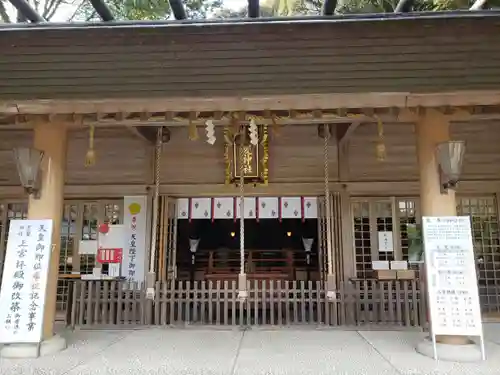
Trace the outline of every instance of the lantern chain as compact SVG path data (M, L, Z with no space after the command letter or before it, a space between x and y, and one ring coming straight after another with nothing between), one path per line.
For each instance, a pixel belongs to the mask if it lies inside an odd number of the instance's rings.
M161 161L162 148L163 144L162 136L163 130L161 126L157 129L157 136L155 150L155 186L153 202L153 220L151 242L150 272L155 273L156 252L157 244L157 232L159 208L160 181Z
M329 157L328 153L329 141L330 133L328 124L324 124L324 181L325 203L326 229L326 246L328 269L328 276L333 274L332 254L331 221L330 197L329 178Z
M239 159L239 167L240 177L239 181L240 195L240 200L239 204L240 208L240 275L243 275L245 272L245 264L244 241L244 237L245 233L244 228L244 150L246 127L243 126L240 138Z

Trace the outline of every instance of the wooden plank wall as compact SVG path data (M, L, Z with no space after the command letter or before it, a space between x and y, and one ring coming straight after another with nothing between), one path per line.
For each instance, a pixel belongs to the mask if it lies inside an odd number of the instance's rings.
M436 17L427 19L350 22L308 22L184 25L180 27L158 27L144 25L139 31L131 25L117 28L82 28L55 30L2 30L0 70L1 98L10 101L17 99L79 99L145 98L236 97L297 94L395 92L436 92L466 90L497 90L500 83L499 44L500 24L497 17Z
M91 167L85 167L85 156L88 149L88 131L70 131L68 146L66 184L121 184L150 183L152 176L152 153L153 149L142 140L124 128L105 129L97 128L95 135L95 142L96 164ZM16 185L20 184L12 152L13 147L32 146L32 131L9 131L0 131L0 185Z
M84 167L85 157L88 147L88 131L70 131L66 180L68 184L147 184L153 182L153 147L124 128L97 128L95 136L96 165L88 168ZM348 168L350 181L418 181L418 172L414 128L411 124L395 124L384 124L386 159L383 163L376 159L377 128L375 124L363 124L356 130L349 142ZM171 128L171 141L164 146L161 170L161 180L163 184L219 184L224 182L224 158L222 128L217 128L217 141L214 147L205 142L204 129L199 129L199 139L194 142L189 140L187 128ZM277 137L270 131L269 154L270 183L319 182L324 179L323 140L317 136L317 127L313 125L284 126ZM467 145L463 175L464 180L500 180L500 133L498 120L470 123L453 123L451 127L452 139L465 140ZM29 130L0 130L0 185L18 185L19 181L11 149L17 146L30 146L33 133ZM332 140L329 147L330 181L338 180L337 144Z
M214 146L207 144L204 129L198 129L200 138L196 141L189 140L187 128L171 128L171 141L164 146L161 171L161 179L164 183L173 184L180 184L223 183L225 166L224 159L223 134L222 128L216 128L216 134L217 140ZM324 175L323 148L323 140L317 136L317 127L312 125L282 127L277 137L270 131L269 150L269 182L311 182L322 181ZM329 149L330 175L332 180L337 179L337 148L335 142L331 141Z
M171 137L169 143L164 146L162 155L161 170L161 182L169 184L187 184L210 183L224 183L224 173L225 167L224 158L223 135L223 129L218 127L216 130L216 143L212 146L206 142L206 134L204 128L198 128L199 139L193 142L189 138L188 127L170 127Z
M274 136L270 131L269 162L270 182L312 182L323 181L324 177L324 140L318 136L317 125L296 125L294 126L287 126L280 129L279 136ZM338 168L337 164L338 156L337 147L334 137L329 142L328 154L329 158L329 172L331 180L336 180L338 175Z
M357 128L350 141L349 148L349 170L350 180L357 181L413 181L418 179L418 174L414 127L410 124L394 123L392 124L384 124L384 141L386 148L386 159L382 162L377 160L376 153L376 146L378 138L376 124L363 124Z
M463 167L463 179L470 180L477 180L500 179L500 121L484 121L482 122L466 123L462 122L452 124L451 129L451 135L453 140L466 140L466 146L465 159Z
M351 181L415 181L419 180L414 126L410 124L395 123L393 124L384 124L384 139L386 147L386 159L383 163L377 160L375 149L377 141L377 126L373 124L365 124L360 126L352 136L349 146L349 173ZM464 140L466 144L466 150L463 168L463 180L477 180L500 179L500 140L499 121L489 121L479 122L453 122L450 127L451 139L456 140Z
M66 180L67 184L122 184L151 183L153 176L152 156L154 151L153 147L140 138L124 128L96 128L95 137L96 164L91 167L85 167L85 157L88 149L89 139L88 130L72 131L69 136Z

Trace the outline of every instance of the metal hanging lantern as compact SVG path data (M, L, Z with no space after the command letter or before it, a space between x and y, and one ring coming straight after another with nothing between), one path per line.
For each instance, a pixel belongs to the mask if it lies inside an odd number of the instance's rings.
M455 189L459 181L462 169L465 152L465 141L449 141L438 144L436 151L436 156L439 167L441 190L442 193L446 193L447 189Z
M17 169L22 186L29 195L33 195L37 199L40 186L40 169L44 154L44 152L33 148L20 147L22 148L15 148L13 151Z

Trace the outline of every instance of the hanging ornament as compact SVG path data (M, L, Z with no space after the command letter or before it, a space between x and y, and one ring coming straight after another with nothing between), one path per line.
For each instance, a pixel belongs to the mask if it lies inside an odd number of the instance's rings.
M95 165L96 161L96 154L94 148L94 143L95 125L90 125L89 136L89 147L86 154L85 161L85 167L89 167Z
M189 122L189 138L191 141L195 141L199 139L198 131L196 126L194 122L191 119Z
M205 125L206 125L206 129L207 143L211 144L209 145L214 145L216 140L215 133L215 128L212 120L210 119L208 120L206 120Z
M229 185L231 181L231 163L229 155L229 149L232 144L229 133L230 133L229 128L226 126L224 129L224 151L225 173L225 185Z
M267 125L263 125L263 134L261 143L263 151L263 154L261 162L262 164L262 183L263 187L268 185L269 177L268 158L269 160L269 146L268 139L269 141L268 133L268 129Z
M253 146L257 146L258 144L258 129L255 118L253 116L250 120L249 127L249 134L250 142Z
M381 120L378 116L374 116L377 120L377 128L378 138L376 146L376 156L378 161L385 161L386 155L386 147L384 141L384 133L383 124Z
M107 234L108 233L110 228L109 229L109 224L107 223L102 223L104 224L100 224L98 228L99 233L103 234Z

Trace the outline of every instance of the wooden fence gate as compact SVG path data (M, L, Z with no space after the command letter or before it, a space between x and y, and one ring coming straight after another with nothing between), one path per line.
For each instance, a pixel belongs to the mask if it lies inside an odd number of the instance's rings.
M328 300L320 282L280 281L259 281L249 282L249 297L243 302L237 298L237 283L232 281L170 282L156 282L156 301L147 300L145 286L134 283L111 281L72 281L71 298L66 317L68 325L73 328L103 328L127 326L156 325L188 325L249 326L279 326L308 325L342 327L361 327L365 329L379 327L387 329L400 328L422 328L425 324L425 306L419 281L366 281L359 283L341 283L335 300Z

